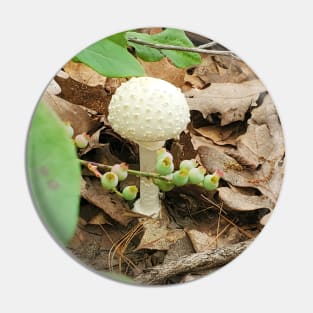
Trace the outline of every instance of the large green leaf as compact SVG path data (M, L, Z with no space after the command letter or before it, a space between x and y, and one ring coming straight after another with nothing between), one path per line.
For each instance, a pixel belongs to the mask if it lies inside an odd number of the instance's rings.
M74 234L77 225L79 208L80 194L80 182L81 174L74 144L67 134L64 125L51 108L40 102L34 114L30 128L27 146L27 170L32 196L41 217L51 233L61 244L66 245Z
M201 57L198 53L181 51L162 49L158 49L149 47L129 41L129 45L133 46L136 50L136 54L141 58L146 61L157 61L166 56L170 59L175 66L181 68L186 68L201 63ZM139 39L146 42L154 44L160 44L176 46L187 47L193 47L193 44L182 30L174 29L169 28L157 34L151 35L134 32L126 32L126 39L134 38Z
M141 76L145 75L143 68L137 60L127 51L127 42L123 33L120 33L101 40L83 50L73 58L73 61L84 63L92 68L100 74L109 77L120 77Z
M136 54L143 60L149 62L153 62L161 60L165 55L159 50L154 48L152 48L139 44L134 43L129 41L129 45L135 48ZM152 36L148 34L135 32L130 31L126 33L126 37L127 39L131 38L135 38L149 43L155 44L156 42L154 41Z

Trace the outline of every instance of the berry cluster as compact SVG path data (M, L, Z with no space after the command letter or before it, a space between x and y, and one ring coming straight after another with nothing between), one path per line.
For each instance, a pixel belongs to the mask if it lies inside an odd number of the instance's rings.
M120 182L126 179L129 174L146 177L152 179L153 183L158 186L161 191L166 192L171 191L175 186L179 187L188 184L192 184L201 186L210 191L214 190L218 187L220 178L224 175L222 170L217 170L212 174L206 173L205 168L197 163L195 159L181 161L179 165L179 169L175 170L173 160L173 155L164 148L157 150L156 173L142 172L128 169L128 165L126 163L116 164L112 166L108 165L100 164L95 165L87 161L80 160L82 164L87 166L100 180L103 187L107 190L112 191L129 201L134 200L137 196L138 192L138 188L134 185L124 187L121 192L117 189ZM77 148L82 149L86 148L89 143L89 134L83 133L75 136L73 140ZM69 137L73 138L74 134L74 130L69 123L65 123L65 129ZM98 167L110 170L103 174L99 172L97 168Z
M178 170L174 171L173 157L166 149L162 148L157 152L157 157L156 170L159 175L167 177L167 180L159 179L154 179L154 183L159 186L160 190L165 191L169 191L176 186L182 186L186 184L193 184L203 186L207 190L211 191L216 189L219 183L219 179L223 176L223 172L221 170L217 170L212 174L206 174L206 171L204 167L199 165L194 159L190 160L185 160L181 161L180 165Z
M100 176L101 183L104 188L110 191L113 191L125 199L130 201L135 199L137 195L138 191L137 187L133 185L124 187L124 188L121 193L117 189L118 183L126 179L128 175L128 166L125 162L120 164L116 164L112 166L110 171Z

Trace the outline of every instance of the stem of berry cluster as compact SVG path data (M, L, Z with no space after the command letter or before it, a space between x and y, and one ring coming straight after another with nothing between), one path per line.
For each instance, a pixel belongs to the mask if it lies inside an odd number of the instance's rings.
M80 159L79 160L80 164L87 167L87 168L97 176L99 175L99 171L96 171L96 168L108 170L112 170L112 166L100 163L88 161ZM156 173L153 173L128 169L127 171L128 173L133 175L140 176L148 178L160 179L166 181L170 181L171 179L169 178Z

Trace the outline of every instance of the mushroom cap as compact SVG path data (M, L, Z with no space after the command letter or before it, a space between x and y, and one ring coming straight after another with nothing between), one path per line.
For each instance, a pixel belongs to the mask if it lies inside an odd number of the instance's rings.
M116 91L111 100L108 110L109 112L108 119L114 131L123 137L138 142L156 142L178 137L180 133L184 130L190 120L189 108L184 95L181 90L168 82L160 79L149 77L135 77L123 83Z

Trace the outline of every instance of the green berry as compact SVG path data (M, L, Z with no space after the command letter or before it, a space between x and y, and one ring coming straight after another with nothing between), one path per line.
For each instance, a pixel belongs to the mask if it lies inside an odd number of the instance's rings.
M108 172L101 176L101 183L104 188L110 190L114 189L117 186L118 182L118 177L115 173L111 172Z
M196 167L197 166L197 162L193 159L191 160L185 160L181 161L179 168L181 169L185 169L189 170Z
M188 181L188 174L189 170L185 169L181 169L181 170L174 172L173 177L173 183L177 186L181 186L185 185Z
M223 171L218 169L213 174L209 174L205 176L203 183L204 188L210 191L214 190L218 187L220 178L223 177L224 174Z
M88 142L88 135L85 133L81 134L79 134L75 137L74 141L77 147L83 149L81 148L86 148L88 144L89 140Z
M173 157L171 153L169 152L164 148L161 148L157 150L157 160L161 159L165 157L169 157L172 161L173 159Z
M201 166L199 167L193 168L189 170L189 182L192 184L200 184L204 179L205 169Z
M159 158L161 159L157 160L156 167L156 171L161 175L167 175L173 172L174 168L174 165L172 159L168 156L163 157L165 158Z
M124 199L130 201L135 199L137 195L138 192L138 188L136 186L132 185L133 186L128 186L123 189L122 194Z
M118 180L121 181L125 180L127 178L128 174L128 165L126 163L122 163L120 164L116 164L112 166L111 171L111 172L115 173L118 177Z
M68 122L66 123L65 124L65 129L67 134L69 138L72 138L74 134L74 130L69 122Z
M166 192L171 190L175 187L174 183L170 181L166 181L161 179L156 179L155 182L156 185L158 186L160 190Z

